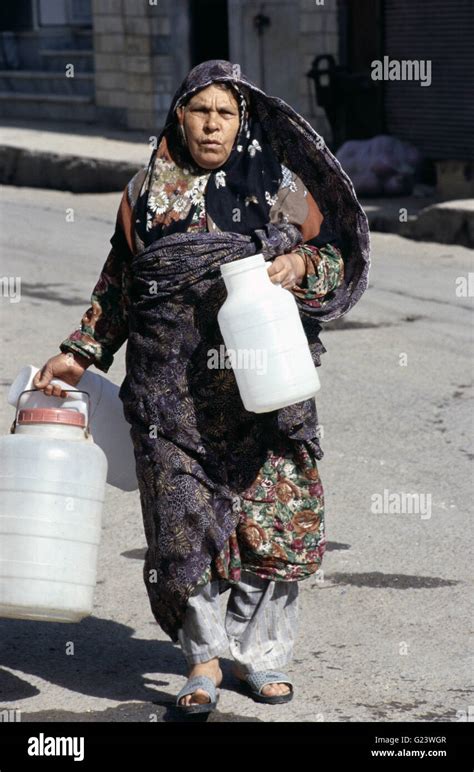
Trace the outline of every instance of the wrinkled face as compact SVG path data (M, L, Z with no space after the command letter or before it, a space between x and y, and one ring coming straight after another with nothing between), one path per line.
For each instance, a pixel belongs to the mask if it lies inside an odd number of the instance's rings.
M204 169L214 169L224 164L229 156L239 129L239 111L237 102L232 92L221 88L215 85L211 85L194 95L184 107L178 108L177 113L179 123L184 127L188 148L195 162Z

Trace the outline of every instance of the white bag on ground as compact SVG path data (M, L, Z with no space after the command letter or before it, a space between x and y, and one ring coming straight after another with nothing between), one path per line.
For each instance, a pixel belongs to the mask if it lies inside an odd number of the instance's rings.
M416 175L422 159L421 154L413 145L388 135L379 135L370 139L364 140L351 140L344 143L337 152L336 156L344 170L351 178L357 194L361 196L387 196L408 195L412 192L416 179Z

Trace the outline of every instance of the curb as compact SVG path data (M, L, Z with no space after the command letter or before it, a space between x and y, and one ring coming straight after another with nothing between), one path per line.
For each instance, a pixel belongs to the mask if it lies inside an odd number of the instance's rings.
M60 154L44 151L36 151L10 145L0 145L0 184L24 187L35 187L82 193L121 192L143 164L69 154ZM370 201L361 200L361 204L367 214L370 230L374 232L393 233L406 238L474 248L474 204L472 199L440 202L428 205L409 217L406 222L401 222L392 212L384 210L383 203L374 209Z
M474 248L474 202L469 199L464 201L449 201L429 206L421 210L413 223L406 223L409 238L413 238L417 240L434 241L438 243L453 244L470 248ZM401 236L405 235L402 228Z
M409 215L407 221L402 221L390 211L385 211L380 207L374 209L372 204L361 199L361 204L368 217L369 227L372 232L393 233L405 238L421 241L449 244L453 244L470 248L474 247L474 203L472 199L465 199L432 203L420 209L414 214Z
M83 193L115 192L123 190L133 175L141 168L139 164L81 156L32 151L24 148L7 145L0 145L0 184L20 186L37 187Z

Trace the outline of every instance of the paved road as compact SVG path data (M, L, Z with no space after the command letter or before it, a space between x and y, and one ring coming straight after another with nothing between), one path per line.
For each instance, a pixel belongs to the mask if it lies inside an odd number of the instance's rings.
M296 682L296 697L290 705L262 706L237 693L229 674L229 659L222 660L227 683L212 721L460 721L474 705L470 684L468 633L472 538L473 448L472 298L456 295L456 279L473 271L472 255L464 248L408 241L392 235L374 234L370 289L339 329L327 329L321 337L327 349L320 372L322 388L317 398L325 455L319 466L325 489L329 547L324 558L324 582L312 578L300 584L301 630L290 671ZM21 711L22 720L173 720L167 706L184 682L185 666L179 649L160 631L151 614L141 571L145 544L138 495L107 488L94 615L75 626L0 619L1 682L0 707ZM6 402L7 388L20 368L29 363L41 366L79 322L108 251L119 194L77 196L55 191L2 188L0 276L21 276L21 302L1 297L2 354L0 431L8 432L13 410ZM124 345L108 375L119 385L124 377ZM417 493L418 514L403 509L403 494ZM378 496L383 501L384 490L394 504L383 513L373 511ZM74 223L65 220L68 208L74 209ZM69 641L74 642L74 656L65 653Z

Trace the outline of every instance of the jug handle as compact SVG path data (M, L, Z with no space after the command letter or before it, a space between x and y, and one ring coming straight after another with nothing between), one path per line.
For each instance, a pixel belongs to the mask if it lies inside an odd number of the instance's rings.
M91 398L89 392L84 390L76 389L62 389L63 392L68 392L83 393L87 395L88 400L87 419L87 423L85 429L85 436L87 439L90 435L90 424L91 402ZM17 400L14 420L10 428L10 433L15 433L15 429L17 424L17 419L19 407L19 403L23 394L31 392L37 392L39 389L27 389L21 392Z

